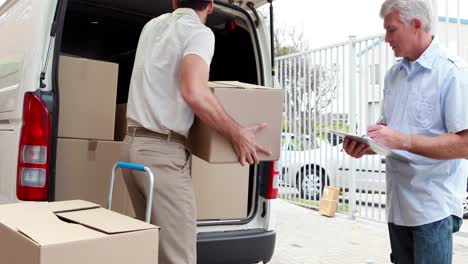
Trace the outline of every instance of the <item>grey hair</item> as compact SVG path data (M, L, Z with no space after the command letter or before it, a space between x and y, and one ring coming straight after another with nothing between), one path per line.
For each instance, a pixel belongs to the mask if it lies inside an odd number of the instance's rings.
M400 16L402 22L406 24L410 24L413 19L418 18L422 20L424 32L431 33L432 29L432 6L427 3L428 0L385 0L381 7L380 13L380 17L383 18L393 11L399 12Z

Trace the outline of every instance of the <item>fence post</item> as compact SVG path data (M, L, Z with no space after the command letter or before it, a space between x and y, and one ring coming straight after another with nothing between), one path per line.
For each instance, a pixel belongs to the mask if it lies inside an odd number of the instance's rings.
M350 36L349 39L349 132L355 134L356 134L356 112L357 114L356 97L357 92L356 77L357 72L356 69L356 36ZM349 216L351 219L355 219L356 203L356 159L349 157L350 161L350 172L351 179L349 179Z

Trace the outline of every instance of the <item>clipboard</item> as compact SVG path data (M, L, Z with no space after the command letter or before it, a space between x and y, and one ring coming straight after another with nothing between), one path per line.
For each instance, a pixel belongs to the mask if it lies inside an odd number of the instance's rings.
M360 136L353 134L343 132L335 131L328 131L343 138L348 138L350 139L366 145L374 152L383 156L386 156L398 159L405 162L410 162L410 159L394 151L384 146L379 144L373 140L369 137L365 136Z

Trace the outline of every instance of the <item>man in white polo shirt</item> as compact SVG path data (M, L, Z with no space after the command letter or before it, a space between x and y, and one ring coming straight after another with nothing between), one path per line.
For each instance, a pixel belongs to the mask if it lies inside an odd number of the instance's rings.
M229 139L242 165L258 163L257 150L270 155L270 151L257 144L255 140L255 134L267 125L263 123L250 127L241 127L227 115L208 87L209 67L213 56L215 39L212 31L204 25L207 17L213 10L213 0L173 0L174 12L157 17L146 24L140 36L131 80L127 110L127 136L125 140L127 148L124 152L130 162L143 164L153 169L155 175L154 198L151 218L153 223L161 227L159 255L159 263L168 264L196 263L196 207L194 193L190 178L190 153L186 148L185 141L194 120L194 113L204 122ZM148 186L145 185L145 177L138 172L133 172L127 181L131 194L132 201L139 215L139 205L144 205Z

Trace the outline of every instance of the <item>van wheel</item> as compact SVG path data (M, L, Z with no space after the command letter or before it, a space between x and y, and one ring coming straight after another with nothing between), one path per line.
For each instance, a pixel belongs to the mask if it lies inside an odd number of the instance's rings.
M300 195L301 199L316 200L320 200L321 193L323 192L324 187L328 185L329 181L328 176L322 171L320 174L320 169L316 170L315 166L307 166L303 168L297 178L298 188Z

